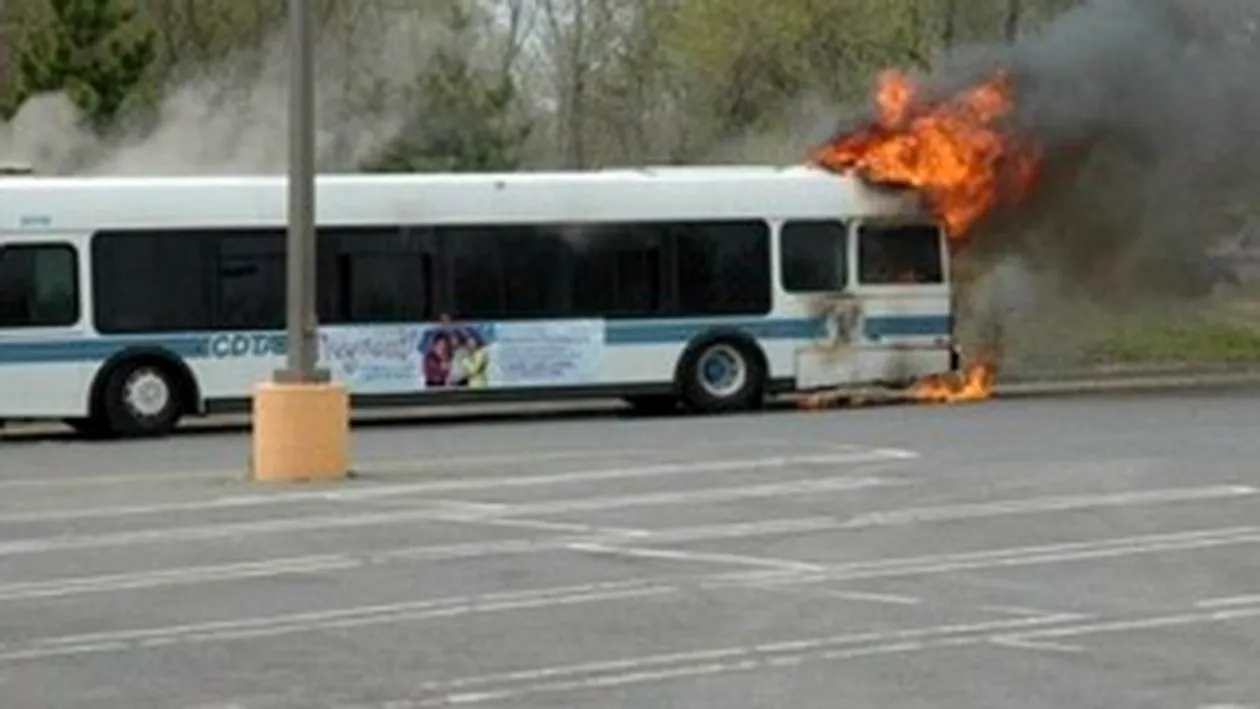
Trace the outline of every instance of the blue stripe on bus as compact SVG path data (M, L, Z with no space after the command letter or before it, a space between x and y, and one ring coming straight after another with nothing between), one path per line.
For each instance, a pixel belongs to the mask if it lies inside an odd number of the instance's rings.
M883 317L869 317L864 320L864 335L869 338L884 337L931 336L946 335L950 334L951 320L950 316L885 316Z
M104 360L125 349L162 349L187 359L206 358L209 353L210 334L177 334L172 335L149 337L86 337L75 339L28 342L0 342L0 364L44 362L54 363L95 361Z
M253 344L263 343L265 352L278 353L283 351L286 338L284 332L219 332L190 334L186 333L154 336L110 337L90 337L32 342L0 342L0 365L42 362L57 363L102 361L127 348L161 349L187 359L203 359L211 356L211 342L224 336L243 336ZM822 318L768 319L717 318L713 319L643 321L610 321L606 323L605 343L612 345L640 345L681 343L714 328L740 330L756 338L770 340L793 339L815 339L826 335L826 325ZM864 334L869 337L949 335L951 318L943 316L885 316L864 318Z
M708 330L726 328L739 330L759 339L810 339L824 336L826 332L825 322L819 318L802 319L750 320L728 319L641 321L607 321L605 328L605 343L612 345L665 344L684 342Z

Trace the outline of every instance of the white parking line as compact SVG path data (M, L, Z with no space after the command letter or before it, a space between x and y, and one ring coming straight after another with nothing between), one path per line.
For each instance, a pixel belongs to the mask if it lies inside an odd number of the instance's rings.
M1207 530L1180 534L1100 540L1064 545L1004 548L966 554L888 559L835 566L820 574L772 569L767 571L645 577L616 581L414 601L255 617L241 617L204 623L134 629L40 639L0 646L0 661L153 648L170 644L245 640L289 634L428 621L488 612L506 612L674 595L698 588L787 587L821 582L934 575L966 570L1062 563L1089 559L1178 551L1240 541L1237 530ZM331 555L212 567L197 567L145 574L79 578L0 587L0 600L14 600L251 578L272 574L331 573L385 560L389 558L353 558ZM1000 624L1045 623L1075 615L1064 613L995 621ZM1004 641L1045 646L1055 638L1006 633L1001 636ZM858 593L853 600L875 601L874 595ZM1252 532L1250 542L1260 542L1260 534Z
M216 565L195 566L149 571L0 584L0 601L13 601L107 592L111 592L205 584L212 582L237 581L297 574L314 574L350 570L364 566L361 560L342 555L314 555L303 557L275 558L261 561Z
M1127 491L1118 493L1044 497L907 509L866 514L850 520L846 527L853 528L902 525L926 522L939 522L1045 512L1068 511L1085 508L1137 506L1173 502L1188 502L1255 495L1257 488L1244 485L1217 485L1215 486Z
M753 582L739 585L740 588L781 593L788 591L820 597L831 598L854 602L901 606L915 606L922 605L923 601L919 598L899 594L877 593L837 589L826 587L815 587L807 585L767 584L760 584Z
M1220 623L1243 617L1260 617L1260 606L1229 614L1172 614L1106 622L1091 622L1090 616L1071 614L983 623L936 626L718 648L499 673L424 683L412 697L368 705L377 709L409 709L512 702L526 698L660 683L671 680L797 667L806 663L834 662L885 655L906 654L951 648L974 647L985 644L1032 650L1075 651L1075 647L1037 641L1041 638L1085 636L1106 633L1149 630L1192 624Z
M630 547L588 543L574 543L566 545L566 549L601 555L675 561L703 564L714 564L771 568L788 571L818 572L827 570L825 566L791 560L766 558L734 554L695 552L679 550Z
M813 493L850 491L899 483L876 478L852 478L844 477L765 485L755 485L646 495L576 499L515 506L485 507L482 513L448 511L441 508L363 513L304 516L245 522L236 522L187 527L165 527L109 533L18 539L0 543L0 556L142 545L184 543L250 536L357 528L430 521L476 522L480 519L498 520L509 516L582 510L604 510L638 506L679 505L790 496ZM481 544L487 555L497 553L506 542L498 541Z
M650 493L635 495L621 495L554 500L533 503L509 504L490 516L538 516L614 510L632 507L658 507L685 504L710 504L764 498L797 496L817 493L854 491L871 488L909 485L909 481L872 477L859 477L839 476L757 485Z
M829 454L748 458L590 469L557 473L465 478L408 483L293 492L278 492L231 496L195 501L6 513L0 515L0 523L19 523L108 518L271 506L308 502L350 501L452 493L461 493L647 478L689 476L718 473L836 466L913 459L916 453L894 449L869 449Z
M967 553L894 558L821 567L820 572L807 568L809 563L783 560L794 567L742 573L723 573L694 577L662 577L656 581L702 585L708 587L749 587L766 589L818 583L942 574L978 569L1062 563L1260 543L1260 528L1242 527L1107 539L1052 545L1001 548ZM285 575L332 573L370 566L432 560L476 558L494 554L521 554L563 550L574 545L604 545L615 550L615 541L606 537L573 537L535 541L525 540L380 550L365 554L343 554L285 557L231 564L197 566L141 572L67 578L0 585L0 601L224 582ZM809 531L808 517L793 525L794 520L772 522L760 527L746 523L667 530L638 537L637 541L662 542L674 537L695 541L735 539ZM1031 609L1007 609L1022 616L1047 617L1056 613ZM650 551L653 557L668 561L672 550ZM724 562L739 557L726 556Z
M1013 548L850 563L833 566L823 573L751 572L728 574L711 581L706 585L779 584L798 584L926 575L981 569L1008 568L1115 558L1160 553L1197 550L1244 544L1260 543L1260 530L1252 526L1122 538L1108 540Z
M1213 623L1224 623L1255 618L1260 618L1260 605L1197 613L1193 612L1132 619L1100 622L1060 628L1030 631L1006 636L1016 640L1037 642L1047 640L1134 631L1157 630L1190 625Z
M0 660L14 661L36 657L69 656L107 651L149 649L169 646L174 644L256 639L303 632L321 631L463 616L473 614L533 609L638 598L676 592L674 587L635 580L522 591L442 598L408 602L258 617L250 617L190 624L41 638L27 642L0 644Z
M424 683L419 689L419 694L437 694L426 699L397 701L373 706L403 709L508 701L534 695L660 682L664 680L790 666L809 660L830 659L919 651L928 647L925 643L933 640L956 641L972 635L977 642L987 633L1016 630L1081 620L1084 616L1066 614L1048 619L1015 619L980 623L933 626L797 639L577 664L501 673Z
M998 613L1026 617L1048 617L1057 613L1035 608L1030 608L1022 606L1004 606L984 606L980 609L987 612Z
M387 474L450 471L500 464L542 463L569 460L621 458L626 459L660 457L662 452L659 448L581 448L545 451L523 450L484 455L463 455L425 459L358 460L353 466L358 473ZM32 477L0 480L0 490L109 486L187 481L244 479L245 469L214 468L210 469L144 473L106 473L94 475L43 475ZM763 449L798 447L796 442L772 439L744 439L720 444L695 444L670 447L670 453L698 453L706 451L720 451L728 453L733 449ZM845 444L816 446L833 452L858 450L863 447Z
M1194 604L1196 608L1212 609L1215 608L1225 608L1242 605L1260 604L1260 595L1245 595L1239 596L1207 599L1199 601Z
M1081 653L1086 649L1081 646L1043 641L1031 640L1021 636L1000 635L989 638L989 642L994 645L1014 649L1071 654Z
M479 514L460 514L439 508L380 512L301 516L245 522L232 522L184 527L161 527L131 531L14 539L0 544L0 556L158 544L173 544L262 535L358 528L429 521L477 522L483 519L499 520L518 516L618 509L626 507L713 503L830 491L839 492L906 483L882 478L849 478L841 477L729 488L704 488L679 492L557 500L486 508ZM1131 506L1195 502L1249 495L1255 490L1242 486L1209 486L1200 488L1178 488L1140 491L1131 493L1042 498L890 511L848 519L812 518L792 521L810 531L852 530L891 525L903 525L1118 506ZM596 538L555 540L554 544L527 539L505 540L413 550L410 555L418 557L435 552L439 556L455 552L463 558L548 549L576 541L609 542L609 536ZM687 532L672 538L667 530L652 537L662 543L688 541ZM801 533L801 528L790 525L784 533ZM758 523L750 523L748 530L759 529ZM612 542L625 538L612 534ZM779 526L782 519L766 523ZM772 532L753 532L752 537Z

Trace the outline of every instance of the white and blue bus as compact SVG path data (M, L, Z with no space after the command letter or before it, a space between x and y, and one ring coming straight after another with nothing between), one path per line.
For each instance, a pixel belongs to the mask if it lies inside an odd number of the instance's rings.
M318 316L322 366L351 389L353 406L589 396L623 398L638 406L717 411L755 408L770 394L879 382L903 382L956 369L946 237L912 194L872 189L859 180L806 167L738 166L507 174L325 175L317 183ZM0 421L56 419L93 435L135 436L168 434L182 418L246 408L254 386L283 366L287 181L283 176L102 178L0 177Z

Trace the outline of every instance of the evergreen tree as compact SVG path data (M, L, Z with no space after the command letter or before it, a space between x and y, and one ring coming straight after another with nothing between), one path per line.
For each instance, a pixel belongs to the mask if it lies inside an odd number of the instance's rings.
M52 14L51 22L27 32L20 40L17 55L17 87L5 114L12 115L28 97L45 92L64 91L83 113L87 122L97 131L103 131L114 121L141 84L149 68L157 57L157 36L151 29L140 26L135 19L136 11L129 0L48 0Z
M482 171L514 170L520 165L519 149L532 131L532 125L518 113L517 91L510 75L478 69L458 47L440 48L416 78L417 110L401 136L376 159L363 167L367 170L377 172ZM448 19L448 26L455 37L471 30L471 19L467 13L456 9Z

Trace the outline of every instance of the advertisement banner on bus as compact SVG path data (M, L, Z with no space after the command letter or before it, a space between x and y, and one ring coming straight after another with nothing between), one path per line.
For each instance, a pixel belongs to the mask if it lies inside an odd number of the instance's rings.
M321 328L320 338L321 366L328 368L334 377L357 393L403 392L430 389L524 387L589 384L598 380L604 337L603 321L576 321L480 324L447 323L421 326L378 326Z

